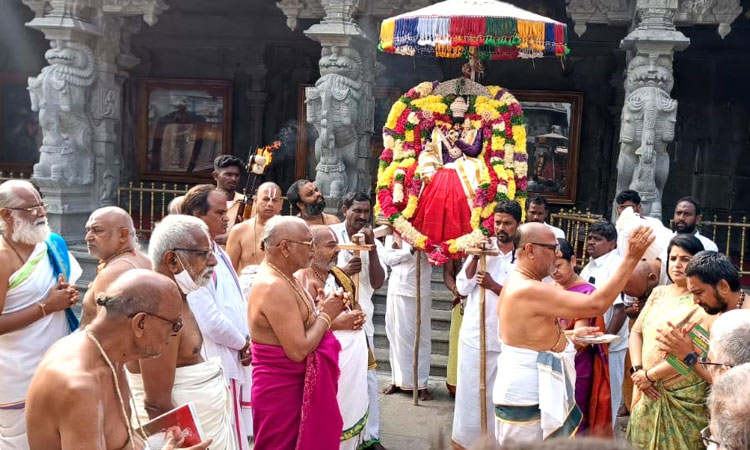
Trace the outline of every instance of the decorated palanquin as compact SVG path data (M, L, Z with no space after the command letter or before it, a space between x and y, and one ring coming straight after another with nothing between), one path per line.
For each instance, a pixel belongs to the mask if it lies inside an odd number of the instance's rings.
M432 264L441 265L451 258L461 257L467 249L477 247L480 241L493 233L493 211L498 201L515 199L524 207L527 185L526 131L521 105L510 92L498 86L481 86L464 78L444 83L424 82L411 89L392 106L383 130L384 148L379 163L376 206L401 238L416 248L427 253Z

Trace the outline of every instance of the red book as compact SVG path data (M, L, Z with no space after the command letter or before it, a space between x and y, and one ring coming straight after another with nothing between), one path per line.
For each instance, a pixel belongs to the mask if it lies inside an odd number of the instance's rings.
M170 411L144 424L141 429L148 438L148 443L150 448L161 448L166 442L166 431L171 427L179 427L182 433L184 440L180 448L184 448L196 445L202 442L206 439L194 406L193 402L189 402Z

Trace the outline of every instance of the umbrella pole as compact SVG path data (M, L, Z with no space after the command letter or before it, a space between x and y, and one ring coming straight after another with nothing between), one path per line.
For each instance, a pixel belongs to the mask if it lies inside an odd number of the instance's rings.
M481 435L486 438L488 432L487 427L487 420L486 381L486 330L485 326L486 322L485 306L486 302L486 289L480 285L480 322L479 326L480 336L480 350L479 385L480 405ZM483 253L480 257L479 269L482 273L486 272L486 257Z
M416 262L416 294L415 298L416 302L416 323L414 344L413 351L413 405L418 406L419 404L419 394L418 385L419 377L418 370L419 352L421 333L421 256L419 251L415 252Z

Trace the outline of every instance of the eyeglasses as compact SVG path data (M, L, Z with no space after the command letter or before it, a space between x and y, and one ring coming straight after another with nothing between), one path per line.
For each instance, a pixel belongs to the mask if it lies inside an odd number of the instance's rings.
M731 368L735 366L731 364L710 362L706 356L702 356L699 360L699 364L706 370L706 366L714 366L727 367Z
M172 251L183 251L197 254L197 255L203 259L208 259L211 253L211 249L201 249L181 248L173 248Z
M44 203L40 203L42 204L30 207L8 207L7 209L19 211L29 212L34 214L38 216L41 212L46 211L48 205Z
M717 448L721 446L721 443L712 438L712 434L709 425L708 427L703 428L700 433L702 441L704 446L709 447L713 444L717 446Z
M288 239L283 239L289 242L295 243L308 246L312 249L314 246L314 242L312 241L303 241Z
M543 247L552 250L556 253L560 252L560 245L559 243L555 244L543 243L534 242L530 242L530 244Z
M163 317L151 312L144 311L140 311L127 316L131 318L140 313L155 317L171 324L173 333L178 333L181 329L183 327L183 323L182 319L178 319L174 321Z

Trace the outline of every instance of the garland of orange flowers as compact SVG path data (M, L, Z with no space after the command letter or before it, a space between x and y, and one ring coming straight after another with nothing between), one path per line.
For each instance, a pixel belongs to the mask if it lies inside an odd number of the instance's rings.
M476 247L481 240L493 233L492 215L497 202L516 199L523 209L526 197L527 175L526 131L521 105L508 91L498 86L488 86L490 96L468 97L469 108L465 116L470 120L473 127L482 129L484 136L492 136L482 143L482 150L478 157L488 170L483 170L471 212L471 226L473 231L457 238L441 242L431 240L412 225L411 220L417 210L422 183L417 167L419 155L435 126L450 125L453 121L447 113L452 98L431 94L438 82L423 82L410 90L392 106L383 129L384 148L379 160L376 210L380 210L402 239L419 250L427 252L431 263L441 265L451 258L461 257L468 248Z

